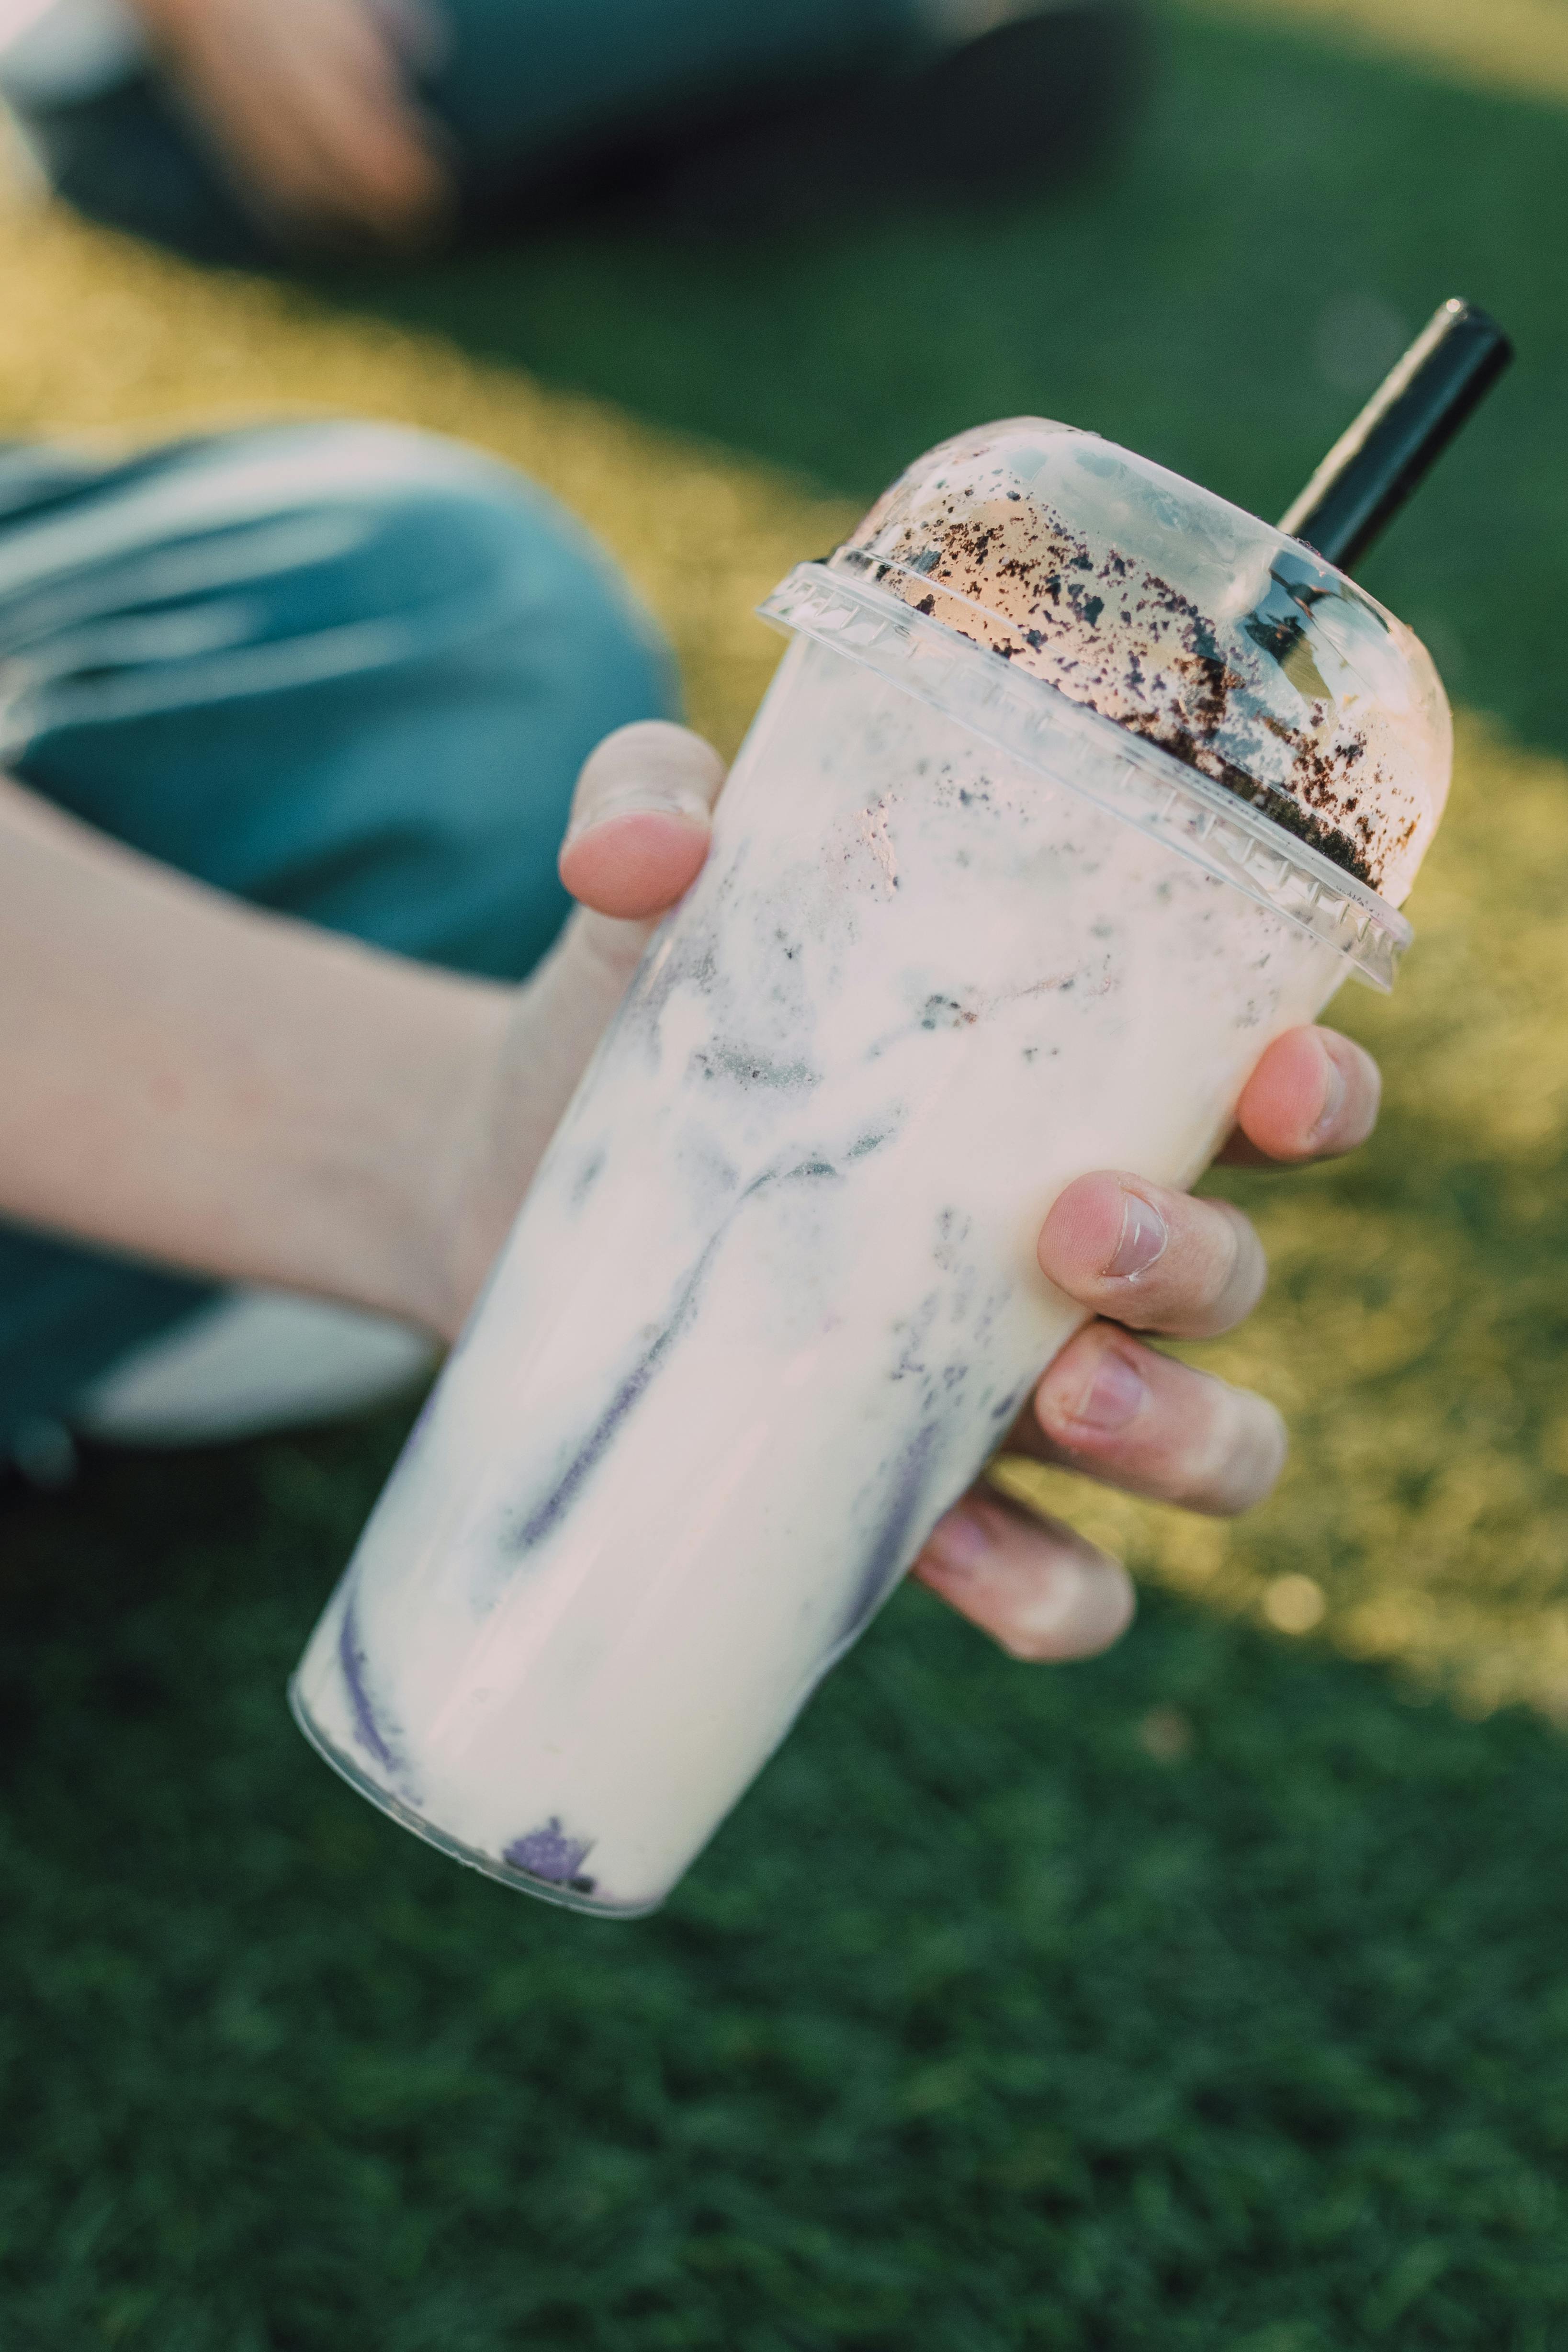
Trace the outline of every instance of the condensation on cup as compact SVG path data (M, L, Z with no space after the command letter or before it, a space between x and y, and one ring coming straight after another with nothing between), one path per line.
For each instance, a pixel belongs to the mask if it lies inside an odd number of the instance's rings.
M1266 1045L1319 1013L1348 972L1386 989L1409 931L1398 911L1444 804L1451 758L1448 708L1428 656L1408 629L1299 541L1095 436L1028 418L967 434L923 457L827 562L799 565L763 609L793 639L732 772L702 878L657 935L546 1157L496 1270L305 1654L291 1695L307 1736L359 1790L446 1852L535 1895L606 1915L643 1914L662 1902L1000 1441L1043 1367L1084 1318L1038 1270L1037 1229L1068 1181L1103 1166L1185 1187L1205 1168Z

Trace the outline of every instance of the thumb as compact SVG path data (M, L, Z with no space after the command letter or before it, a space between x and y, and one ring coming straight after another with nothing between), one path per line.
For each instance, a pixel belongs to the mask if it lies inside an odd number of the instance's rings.
M645 920L663 914L695 880L707 854L712 810L725 778L725 766L712 747L689 730L661 719L631 724L608 737L591 753L579 776L559 866L563 885L584 905L606 916Z

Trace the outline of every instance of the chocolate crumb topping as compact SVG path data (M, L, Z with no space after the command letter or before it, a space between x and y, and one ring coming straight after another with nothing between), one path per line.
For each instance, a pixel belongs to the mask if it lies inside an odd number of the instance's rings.
M898 481L835 557L909 605L1179 759L1371 887L1403 897L1446 790L1447 709L1417 641L1313 552L1203 491L1088 436L1023 419L944 445ZM1088 530L1066 510L1071 491L1091 510ZM1166 550L1162 562L1140 560L1139 543Z

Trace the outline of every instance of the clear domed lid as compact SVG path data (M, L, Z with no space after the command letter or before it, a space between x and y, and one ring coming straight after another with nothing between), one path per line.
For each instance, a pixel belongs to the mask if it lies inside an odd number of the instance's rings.
M1444 807L1451 762L1451 720L1441 684L1427 651L1409 629L1308 546L1180 477L1084 431L1027 417L975 429L937 446L907 469L829 562L829 570L867 582L1179 759L1314 848L1395 906L1405 898Z

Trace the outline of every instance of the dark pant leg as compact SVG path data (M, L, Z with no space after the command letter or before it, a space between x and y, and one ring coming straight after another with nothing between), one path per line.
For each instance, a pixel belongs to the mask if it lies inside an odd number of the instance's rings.
M554 863L577 767L601 735L636 718L673 714L675 686L664 642L607 562L567 515L509 469L431 437L380 426L326 424L218 436L106 471L46 452L0 458L0 666L10 688L4 764L42 793L112 835L223 888L397 950L497 978L521 976L548 945L567 909ZM0 1225L0 1436L27 1414L59 1411L84 1381L207 1296L202 1286Z
M16 110L28 149L54 191L84 215L208 263L258 266L271 257L267 243L238 201L226 176L190 130L156 77L145 72L97 95L57 103L27 102Z
M831 83L837 78L896 64L918 41L918 0L777 0L770 6L729 0L579 0L568 7L528 0L441 0L449 30L448 55L430 78L429 100L453 134L471 213L504 210L508 197L580 158L591 159L624 144L679 140L691 129Z

